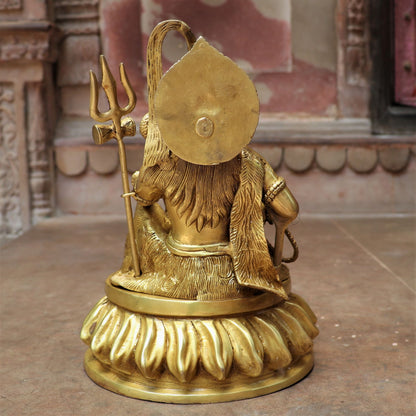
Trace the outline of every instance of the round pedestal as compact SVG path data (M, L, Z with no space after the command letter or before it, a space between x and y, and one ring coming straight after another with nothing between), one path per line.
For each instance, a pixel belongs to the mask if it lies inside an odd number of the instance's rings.
M175 299L132 292L114 286L107 279L106 296L97 303L85 320L81 332L81 339L90 347L85 356L85 369L90 378L102 387L126 396L148 400L175 403L199 403L220 402L253 397L277 391L293 384L305 377L313 367L312 340L318 333L315 316L305 301L291 292L287 301L269 293L264 293L245 298L205 301Z
M249 377L231 377L223 382L208 381L205 377L199 381L197 376L190 384L183 384L172 378L167 377L154 381L149 380L138 374L130 376L116 372L102 364L94 356L89 349L85 355L84 366L89 377L100 386L119 394L134 398L167 403L208 403L223 402L251 398L275 392L290 386L304 378L313 369L313 354L309 353L300 359L284 371L276 371L267 373L255 378Z

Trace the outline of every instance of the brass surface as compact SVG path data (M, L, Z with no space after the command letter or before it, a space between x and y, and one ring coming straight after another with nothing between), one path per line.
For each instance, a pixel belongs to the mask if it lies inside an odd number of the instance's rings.
M208 137L212 136L214 129L214 124L210 118L206 117L202 117L197 120L195 127L195 131L199 136L208 138Z
M190 244L182 243L178 241L170 234L166 237L166 244L168 248L171 253L180 256L187 257L192 256L197 257L218 256L226 254L231 255L231 248L230 244L225 242L221 242L205 244Z
M238 155L243 147L249 143L255 131L259 116L259 103L255 87L246 74L233 62L207 43L203 38L199 38L190 51L163 76L158 85L155 98L155 111L156 121L164 141L170 150L179 157L191 163L206 165L215 164L228 161Z
M312 365L312 339L318 332L314 324L316 318L302 298L292 293L289 300L259 311L245 312L238 315L223 315L204 317L155 316L153 308L142 313L129 311L105 297L99 301L84 321L81 338L89 346L94 359L87 353L86 366L88 374L97 382L112 390L144 399L146 394L152 391L163 396L154 395L153 399L172 402L183 402L189 393L197 393L193 400L210 401L222 401L237 398L252 397L250 391L259 389L256 394L264 394L290 385L306 375ZM221 398L224 389L234 393ZM130 389L124 389L126 381Z
M136 102L136 96L130 84L123 64L120 64L120 77L128 98L128 104L124 107L119 106L117 98L117 88L113 77L104 56L101 55L100 60L103 77L102 81L102 85L109 103L109 110L103 113L98 110L98 83L94 73L90 70L90 116L100 122L112 121L110 138L114 137L117 141L118 145L123 187L123 197L125 205L125 209L128 225L130 242L132 249L131 253L133 260L134 271L136 276L140 275L140 270L138 254L135 248L136 235L133 223L133 218L130 195L129 197L130 189L125 148L123 140L123 133L134 134L136 129L132 127L132 119L128 118L123 124L122 117L130 113L135 108ZM102 144L109 139L109 134L103 134L104 127L95 125L93 128L93 137L96 144Z
M184 404L199 403L214 403L253 398L282 390L296 383L306 377L313 368L314 362L312 353L307 354L283 374L277 371L271 372L259 379L254 380L248 377L231 380L226 384L212 385L205 383L200 386L193 384L186 389L183 388L183 384L167 382L163 383L150 381L139 376L132 377L121 373L111 372L88 350L85 355L84 364L88 376L97 384L118 394L139 399L159 402Z
M109 111L98 111L98 86L96 76L91 72L91 117L100 122L112 121L112 125L95 125L92 132L95 143L102 144L114 138L118 141L128 233L122 267L106 279L105 296L92 309L83 323L80 337L89 347L85 357L85 370L94 381L109 390L135 398L176 403L202 403L226 401L258 396L285 388L305 377L313 365L313 338L317 336L316 317L304 300L291 292L290 271L284 263L296 260L299 248L287 227L296 218L299 207L284 179L278 176L263 158L247 146L258 123L259 103L254 86L245 73L202 38L196 40L189 27L181 21L172 20L159 23L149 37L147 66L149 112L140 123L140 132L146 140L143 164L132 176L133 190L129 186L123 137L135 133L135 122L126 116L135 106L135 97L122 65L120 69L121 80L129 98L127 106L122 108L118 105L115 83L103 56L101 62L103 77L102 84L109 102ZM162 43L169 30L176 30L184 36L189 50L162 78ZM265 220L275 225L276 235L274 248L267 240L264 231ZM294 249L291 258L282 258L285 234ZM133 217L131 204L132 197L137 203ZM162 198L164 209L157 203Z
M154 101L159 82L162 76L162 48L163 42L168 32L174 30L181 34L185 39L188 49L191 49L196 40L194 35L187 24L178 20L168 20L159 23L150 34L147 50L147 69L148 101L149 109L146 129L142 126L146 134L146 144L143 165L154 163L168 156L169 150L163 140L155 120L155 108Z
M106 281L105 288L105 293L110 301L130 311L140 313L151 313L156 316L191 317L205 317L226 315L230 316L245 313L259 311L275 305L282 301L272 293L263 293L253 296L247 297L213 301L204 301L177 299L161 296L156 296L124 290L119 287L112 285L110 276ZM290 281L288 279L283 284L289 289Z
M101 144L105 143L114 138L116 138L116 132L112 126L108 125L94 125L92 131L93 139L96 144ZM129 117L125 117L121 122L122 136L134 136L136 133L136 125L133 119Z

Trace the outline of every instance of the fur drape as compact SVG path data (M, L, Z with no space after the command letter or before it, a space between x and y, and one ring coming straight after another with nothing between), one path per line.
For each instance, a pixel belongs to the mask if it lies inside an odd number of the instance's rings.
M158 127L155 122L151 119L149 119L148 130L145 147L143 165L145 167L149 167L157 165L161 165L169 159L169 150L162 138Z
M289 299L279 279L278 273L273 264L268 249L267 241L264 234L263 207L262 197L264 178L264 168L261 160L251 149L245 148L242 152L242 158L240 178L240 185L235 196L230 218L230 240L233 252L232 259L235 273L238 283L244 286L273 292L285 299Z

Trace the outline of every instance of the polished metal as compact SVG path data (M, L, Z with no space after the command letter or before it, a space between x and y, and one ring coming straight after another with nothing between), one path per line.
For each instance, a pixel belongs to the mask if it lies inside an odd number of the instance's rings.
M109 103L109 110L103 113L98 110L98 84L97 79L94 73L90 70L90 115L95 121L103 122L112 121L111 134L102 134L106 130L101 126L93 126L93 137L96 144L103 144L110 139L114 137L117 141L118 145L123 187L123 196L125 204L125 210L128 223L130 243L131 247L135 247L135 234L130 196L129 193L130 189L126 158L126 153L123 138L123 133L129 135L134 135L136 129L132 127L132 120L129 118L122 124L122 117L132 112L136 104L136 96L130 84L123 64L120 64L120 77L128 98L128 104L124 107L119 106L117 98L117 88L113 77L103 54L100 58L101 67L103 76L102 85ZM135 276L140 276L140 269L137 251L133 248L132 253Z
M317 336L316 317L304 299L292 292L289 268L284 264L296 260L299 248L287 227L297 216L298 204L286 183L261 156L247 146L258 123L259 105L255 87L244 72L202 38L197 40L184 22L173 20L160 23L150 35L148 47L148 68L149 110L140 123L140 131L146 141L143 165L132 177L133 190L128 183L123 136L134 134L135 124L126 114L134 108L135 98L122 66L121 79L129 97L129 104L123 109L117 104L115 84L104 58L101 58L104 86L111 108L102 114L97 110L98 94L97 79L91 74L91 116L100 122L112 120L112 125L96 125L93 129L94 141L99 145L115 137L119 144L123 183L123 193L129 230L122 267L106 279L105 295L92 309L83 323L81 338L89 347L84 363L87 374L98 384L117 393L140 399L177 403L210 403L254 397L283 389L301 380L313 367L313 338ZM177 30L185 37L189 52L162 77L161 52L163 40L170 30ZM264 231L265 220L276 225L275 247L267 241ZM282 256L285 235L294 249L290 259ZM130 202L131 197L138 203L133 217ZM164 200L164 209L158 202Z
M205 165L221 163L230 160L239 154L242 148L249 143L255 131L259 117L259 102L254 85L245 72L232 61L210 45L203 38L199 38L191 49L180 61L170 68L159 82L155 97L155 114L162 137L167 146L174 154L188 162Z

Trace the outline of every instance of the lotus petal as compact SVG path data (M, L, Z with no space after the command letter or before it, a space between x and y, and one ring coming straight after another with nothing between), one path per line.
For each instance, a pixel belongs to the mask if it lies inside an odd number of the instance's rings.
M256 377L261 374L263 367L263 348L261 342L253 329L249 328L247 321L243 318L231 318L229 319L221 319L221 323L224 327L228 334L234 351L234 360L239 369L245 374L252 377Z
M144 376L151 379L157 378L160 374L166 347L166 333L162 322L160 319L148 317L143 317L141 321L141 329L135 352L135 361L139 369Z
M277 308L269 314L269 315L279 328L281 333L285 337L290 351L294 359L295 358L302 356L311 351L312 347L312 341L308 335L294 317L286 311Z
M319 330L315 326L307 314L302 307L295 303L294 302L286 301L282 306L283 309L291 314L298 321L310 338L315 338L319 334Z
M223 380L227 377L230 370L233 358L233 351L230 340L227 333L221 324L215 325L214 320L203 320L199 321L194 321L194 325L200 337L201 349L201 361L206 371L218 380Z
M82 326L80 337L82 341L89 345L93 336L97 329L98 324L100 323L104 316L106 311L108 310L109 301L107 297L105 296L97 303L89 313L85 319Z
M264 347L264 353L268 363L268 367L275 370L286 367L291 363L292 357L283 338L275 324L264 317L255 316L249 319L258 332Z
M290 301L291 301L299 305L306 313L314 324L317 322L317 317L308 304L302 297L296 294L292 293L291 293L290 297Z
M110 365L111 363L109 357L111 348L120 328L120 322L122 322L124 313L119 309L117 305L113 305L106 314L102 320L97 326L96 330L92 338L91 345L91 349L95 357L102 362Z
M136 369L136 364L134 358L134 352L137 342L141 324L141 320L139 315L130 313L126 313L124 321L111 349L110 356L110 360L113 366L119 370L127 374L132 374Z
M197 334L191 322L182 320L165 320L164 323L168 338L168 347L166 357L167 366L172 374L181 382L189 382L195 374L199 357L198 350L198 339Z

